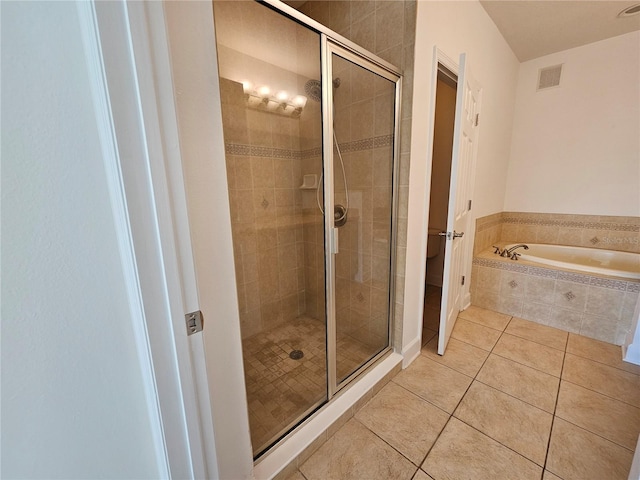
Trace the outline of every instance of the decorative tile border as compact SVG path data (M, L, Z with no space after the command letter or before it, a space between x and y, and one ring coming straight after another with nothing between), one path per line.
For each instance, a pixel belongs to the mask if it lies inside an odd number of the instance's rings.
M633 232L640 232L640 224L636 223L618 222L614 221L612 217L603 216L603 221L594 221L590 219L582 221L573 219L576 215L567 214L566 217L572 217L572 219L559 219L539 218L548 214L532 213L503 212L502 223L507 224L529 225L559 227L596 230L609 230ZM584 217L593 217L587 215Z
M225 146L225 153L231 155L237 155L259 157L303 159L322 155L322 148L318 147L301 151L297 150L282 149L241 144L235 144L227 143ZM355 141L339 144L341 152L345 153L385 147L393 145L393 135L384 135Z
M516 263L509 260L493 260L476 256L473 260L474 265L516 272L529 275L541 277L550 278L582 284L635 293L640 293L640 282L618 280L599 277L591 275L568 272L561 270L556 270L552 268L536 267Z

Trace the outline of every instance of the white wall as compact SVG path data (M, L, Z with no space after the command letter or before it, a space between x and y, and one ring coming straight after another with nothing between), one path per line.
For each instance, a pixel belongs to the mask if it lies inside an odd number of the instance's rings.
M501 211L503 207L509 157L511 133L518 67L518 60L478 1L418 1L417 17L415 71L410 180L409 229L408 233L404 339L407 343L412 336L420 334L418 327L421 314L425 273L424 264L426 237L426 226L431 168L427 163L430 133L433 127L430 122L433 58L434 44L449 57L457 61L460 53L466 52L475 77L483 87L477 163L472 216L476 218Z
M114 224L76 6L70 2L3 2L2 7L2 346L2 478L158 478L159 472L139 361L132 333L132 322Z
M520 67L508 179L504 210L528 212L640 216L640 32L636 32L567 50L522 63ZM563 63L561 86L546 90L535 92L539 68Z

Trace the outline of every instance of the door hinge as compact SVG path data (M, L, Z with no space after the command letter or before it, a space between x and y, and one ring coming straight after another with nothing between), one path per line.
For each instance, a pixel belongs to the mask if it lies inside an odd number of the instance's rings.
M472 204L472 200L469 200L468 203L468 211L472 210L471 209Z
M475 119L475 126L478 126L479 122L479 113L477 113Z
M461 284L462 285L464 286L465 282L465 277L463 274Z
M195 333L199 332L203 330L203 319L202 312L199 310L185 314L185 319L187 331L187 335L191 335Z

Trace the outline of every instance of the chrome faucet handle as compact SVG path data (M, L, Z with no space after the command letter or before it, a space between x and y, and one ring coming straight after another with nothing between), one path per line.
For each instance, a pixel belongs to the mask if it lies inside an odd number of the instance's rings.
M519 259L517 258L521 256L521 254L514 252L511 256L510 258L515 261L516 261Z
M494 245L494 246L491 247L496 249L494 251L493 253L496 254L500 254L500 247Z

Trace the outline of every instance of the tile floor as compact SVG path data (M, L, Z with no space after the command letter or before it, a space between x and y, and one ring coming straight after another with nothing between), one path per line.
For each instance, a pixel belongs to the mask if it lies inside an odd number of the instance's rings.
M250 432L255 455L264 450L285 430L297 422L326 397L327 386L326 363L326 330L323 322L304 315L291 321L243 340L243 358L249 410ZM340 332L337 341L337 367L339 378L346 377L380 350L377 345L372 346L345 332ZM292 350L301 350L305 355L296 361L289 356Z
M426 327L421 355L406 369L398 374L288 477L293 480L374 479L572 480L626 480L640 429L640 367L622 362L619 347L473 306L460 314L444 357L436 354L437 333Z

